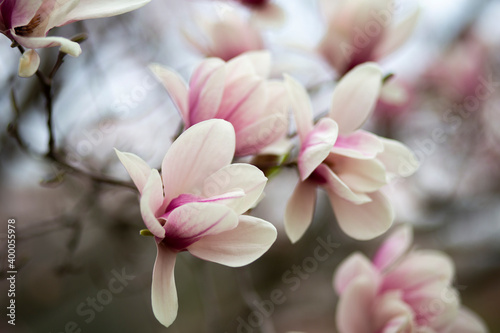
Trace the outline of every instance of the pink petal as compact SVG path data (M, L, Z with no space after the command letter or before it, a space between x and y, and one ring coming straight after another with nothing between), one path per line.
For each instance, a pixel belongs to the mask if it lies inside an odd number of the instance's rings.
M436 332L443 332L446 328L450 326L455 319L459 311L460 301L457 291L441 281L435 280L433 281L425 282L418 286L408 290L404 290L404 296L405 302L411 306L414 310L414 319L417 325L431 328Z
M392 224L394 217L393 209L385 196L379 191L367 195L371 200L371 202L357 205L336 195L329 194L330 199L338 222L342 230L351 237L358 240L369 240L379 236L387 231Z
M1 15L3 18L5 26L8 29L20 26L24 26L28 24L33 18L43 2L42 0L20 0L14 1L3 1L1 4Z
M177 315L178 309L178 301L176 288L175 284L174 269L176 258L176 253L161 243L157 244L157 255L153 271L152 292L152 306L154 315L161 324L167 327L173 323Z
M203 237L216 234L233 229L238 225L238 218L234 211L224 205L216 203L191 202L183 205L173 210L169 215L165 217L166 221L164 225L165 233L165 237L162 242L172 248L179 250L183 250L199 240Z
M362 276L353 280L345 289L339 300L337 307L336 318L338 331L342 333L375 333L372 323L372 315L373 311L372 307L377 289L377 282L364 276Z
M226 68L225 64L222 60L214 58L209 58L202 62L195 71L192 76L189 85L189 99L190 125L195 124L202 121L214 118L219 108L224 91L224 85L226 73Z
M172 100L178 109L181 116L184 121L186 128L190 126L189 119L188 94L188 88L186 83L182 77L178 73L171 69L157 64L152 64L148 66L150 69L167 90Z
M267 89L267 105L261 111L254 108L249 109L254 118L249 120L250 124L245 127L239 128L236 132L236 156L244 156L256 154L266 147L280 139L285 137L288 127L288 99L283 83L275 81L266 81L265 85Z
M246 156L258 154L260 152L265 148L282 138L283 138L286 133L288 124L286 116L282 114L273 114L260 118L255 122L241 129L236 132L236 145L235 156Z
M387 322L380 332L383 333L412 333L415 329L409 315L402 315L393 318ZM428 331L424 329L419 328L418 333L434 333L432 330Z
M362 130L358 130L348 135L339 135L332 150L334 153L345 156L356 158L366 158L364 159L374 158L384 150L384 144L379 137L371 133Z
M373 262L380 272L387 269L398 261L409 249L412 243L413 237L413 231L412 227L408 225L403 226L399 227L386 239L378 250L374 257Z
M371 281L374 281L378 284L380 280L380 274L368 259L362 253L354 253L342 261L339 265L334 275L334 289L338 295L342 295L349 284L359 277L364 277Z
M381 162L375 159L358 159L339 155L331 154L330 157L334 164L334 169L339 178L351 189L356 192L366 193L367 192L373 192L378 190L382 187L387 184L386 173L385 168Z
M86 19L99 18L114 16L129 12L145 5L151 1L149 0L79 0L77 5L66 17L65 21L59 25Z
M325 164L320 164L316 169L313 174L312 178L328 192L329 196L338 196L345 199L349 201L355 205L366 203L371 201L370 197L366 194L362 193L357 193L352 190Z
M417 251L410 254L392 270L388 272L384 280L383 289L386 290L400 289L405 290L416 290L425 286L425 284L430 284L438 281L441 285L446 286L451 283L454 273L454 265L450 258L443 253L436 251Z
M337 124L332 119L324 118L320 120L308 134L301 144L301 148L298 160L298 164L301 178L301 180L307 179L311 174L326 158L329 154L337 138L338 130Z
M300 239L308 228L312 221L314 213L316 198L316 185L312 182L307 180L305 181L299 181L294 191L287 204L284 220L284 224L286 233L291 242L294 243Z
M115 147L115 152L117 155L121 163L122 163L129 174L132 180L138 189L141 194L143 189L147 182L151 172L151 168L146 162L136 155L131 153L125 153L118 151Z
M263 112L265 111L268 99L267 87L265 81L254 76L255 77L244 77L237 81L231 87L227 87L222 101L220 107L217 117L224 119L232 123L236 132L257 121L262 116L264 116Z
M224 167L214 173L205 179L201 187L202 191L202 196L207 197L213 197L238 189L243 190L245 195L226 204L239 216L254 206L262 194L266 184L267 180L262 171L252 165L246 164L232 164Z
M454 322L444 333L487 333L488 331L484 323L481 318L480 318L474 313L468 309L464 307L462 307L459 312Z
M413 32L420 16L420 10L415 10L414 12L402 21L397 24L393 26L388 28L385 34L383 39L379 43L374 51L374 55L375 59L380 59L387 56L396 50L404 44L409 38Z
M297 81L289 75L285 74L284 76L285 82L285 86L287 90L292 109L294 114L297 131L301 141L304 142L308 134L313 128L313 111L311 102L309 97L304 87Z
M418 169L419 165L417 158L410 149L399 141L382 138L379 138L383 144L384 150L377 155L377 159L381 161L385 166L388 173L394 176L406 177L411 175Z
M145 224L149 231L158 238L163 238L165 234L165 230L164 229L158 220L158 210L162 207L164 200L162 182L159 174L157 170L153 169L150 173L148 180L144 186L140 201L141 214Z
M376 105L382 84L382 72L379 66L374 63L366 63L356 67L346 74L339 82L335 88L330 113L330 117L338 123L340 133L344 135L351 133L363 125Z
M256 260L260 257L269 249L276 239L277 235L276 228L271 224L263 220L251 216L243 215L239 217L239 222L237 227L228 231L204 237L197 242L191 245L188 249L190 253L199 258L232 267L238 267L246 265Z
M203 185L204 180L218 170L230 163L233 157L235 146L235 136L233 128L231 124L223 120L213 119L194 125L185 131L172 145L165 155L162 165L162 176L164 184L166 200L168 202L183 193L191 193L196 194L200 192Z

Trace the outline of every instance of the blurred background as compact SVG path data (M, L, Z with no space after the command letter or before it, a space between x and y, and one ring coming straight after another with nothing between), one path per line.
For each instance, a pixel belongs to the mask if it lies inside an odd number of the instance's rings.
M283 232L283 211L298 178L294 169L284 169L270 180L264 200L251 214L271 221L279 230L278 242L260 260L246 267L234 269L202 261L182 252L175 269L180 305L178 318L169 329L162 327L153 316L150 299L151 275L156 252L153 240L138 234L144 227L139 213L138 194L129 188L93 181L44 158L48 139L44 101L36 78L24 79L17 77L18 50L10 48L10 40L0 37L0 198L1 288L0 307L7 307L6 225L9 218L15 218L17 240L16 329L0 320L0 332L148 332L260 332L280 332L299 331L311 333L335 332L335 294L332 287L332 272L348 254L358 250L371 257L384 237L367 242L354 241L341 233L324 192L319 197L313 225L296 245L292 246ZM500 296L500 38L500 1L490 0L400 1L393 20L402 20L420 7L420 14L414 30L407 42L389 55L377 59L387 74L393 73L366 128L382 136L398 139L412 148L422 166L411 178L399 179L385 189L396 207L396 223L409 223L415 227L415 247L442 250L452 257L457 265L455 286L460 292L463 304L482 316L491 332L500 332L499 302ZM157 83L147 67L152 61L174 68L186 79L204 56L232 57L243 50L265 48L273 52L273 77L280 78L284 72L292 74L309 88L317 115L327 110L332 88L342 73L317 50L327 31L329 16L317 0L275 0L265 9L247 7L232 1L190 0L154 0L142 9L118 17L79 22L53 30L52 34L69 37L84 31L90 36L82 45L83 53L79 58L67 57L54 82L54 112L56 147L67 163L87 173L129 181L112 148L139 154L154 167L158 167L181 121L164 88ZM307 267L306 274L298 275L293 268L313 259L315 249L326 241L336 244L326 260ZM223 29L225 41L232 40L238 45L228 51L209 47L214 23ZM58 54L55 49L41 50L42 72L49 72ZM114 281L121 275L122 290L110 293L110 281ZM258 316L249 305L256 301L264 307ZM24 142L23 148L12 135L12 125ZM280 300L271 307L265 302L273 298Z

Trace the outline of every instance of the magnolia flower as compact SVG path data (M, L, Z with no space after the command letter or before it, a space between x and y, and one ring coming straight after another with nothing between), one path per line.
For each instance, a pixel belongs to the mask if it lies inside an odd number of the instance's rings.
M233 9L224 7L224 11L219 16L217 20L209 21L204 17L199 18L195 21L204 34L204 42L184 29L183 34L189 43L196 48L199 52L208 57L216 57L227 61L235 57L248 51L263 50L264 44L261 33L257 27L248 20L244 18Z
M340 298L337 308L336 319L339 333L379 333L400 332L415 333L419 332L432 333L483 333L488 331L481 320L468 310L460 306L460 302L457 291L451 286L454 273L454 265L450 258L438 251L409 251L412 240L412 228L402 227L394 232L380 247L372 262L362 254L358 253L353 254L341 263L334 276L334 287Z
M256 154L263 148L283 137L287 129L287 105L286 92L282 82L267 79L270 69L270 54L265 51L247 53L237 57L226 63L219 58L210 58L203 61L193 73L188 87L185 82L174 70L154 64L149 67L166 88L180 113L186 128L205 120L214 118L225 119L233 124L236 134L236 156L242 156Z
M287 75L285 81L291 102L301 143L298 159L298 166L301 180L296 187L288 203L285 215L285 229L291 241L296 242L304 233L312 221L316 196L316 187L320 186L326 190L341 229L347 234L355 239L366 240L379 236L391 226L394 217L391 204L380 190L394 175L407 176L416 170L415 160L410 150L400 142L382 138L368 132L358 129L365 121L376 104L382 82L382 72L376 64L368 63L355 68L340 80L334 91L329 117L323 118L314 126L311 102L303 86Z
M47 36L48 32L53 28L77 21L87 19L114 16L139 8L146 4L151 0L102 0L98 1L92 0L0 0L0 31L9 38L20 45L28 49L34 49L59 46L61 51L76 57L82 52L79 44L62 37ZM20 62L20 76L31 76L38 69L39 59L37 52L27 50L28 54Z
M247 265L261 256L275 241L277 233L273 225L263 220L242 214L254 206L261 195L267 180L263 173L254 166L246 164L230 164L233 158L235 143L235 135L232 127L228 122L221 120L209 120L193 126L181 135L170 147L162 163L161 176L157 170L152 170L144 161L134 154L117 152L119 158L125 167L141 194L140 207L145 226L155 237L157 248L157 256L153 272L152 295L152 305L155 316L163 325L168 326L176 319L178 304L174 276L174 266L178 252L187 251L199 258L233 267Z
M412 33L417 22L419 11L414 12L399 23L393 24L396 7L393 0L342 0L336 1L322 0L327 13L328 25L327 31L319 45L318 50L323 56L340 74L344 74L357 65L369 61L377 60L386 56L394 51L402 45Z

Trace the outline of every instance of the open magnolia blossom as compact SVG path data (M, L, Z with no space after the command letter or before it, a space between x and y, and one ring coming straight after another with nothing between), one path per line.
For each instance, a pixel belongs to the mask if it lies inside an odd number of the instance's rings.
M78 43L62 37L47 36L48 32L53 28L80 20L113 16L134 10L147 4L150 0L27 0L0 0L0 31L9 38L27 49L28 54L21 59L19 74L24 77L33 75L37 71L40 60L34 49L59 46L61 51L76 57L82 52Z
M452 286L454 271L453 262L443 253L436 251L409 251L412 241L412 229L408 227L400 227L380 247L372 262L361 253L352 254L340 264L334 276L334 287L340 298L337 308L336 318L339 333L390 333L394 332L415 333L484 333L488 330L477 316L460 305L458 293Z
M378 60L393 52L406 42L413 31L418 19L419 13L418 9L397 24L393 24L396 7L394 0L341 0L337 1L321 0L327 14L328 26L327 31L319 45L318 50L329 63L334 68L342 75L354 67L365 62Z
M199 258L233 267L247 265L261 256L276 241L277 231L273 225L263 220L242 214L254 206L263 192L267 179L259 169L249 164L230 164L233 158L235 143L235 135L231 124L223 120L208 120L193 126L183 133L172 145L162 161L161 177L157 170L152 170L144 161L134 154L117 152L119 158L125 167L141 194L140 207L145 226L155 237L157 248L157 256L153 271L152 304L155 316L163 325L168 326L176 319L178 308L178 302L174 276L174 267L177 253L187 251Z
M288 128L287 115L287 109L288 101L283 82L266 79L269 75L271 62L270 54L266 51L258 51L243 54L226 63L222 60L217 58L210 58L203 61L192 74L188 87L184 80L174 70L154 64L149 67L166 88L180 113L186 128L202 121L215 118L227 120L233 125L236 133L236 156L243 156L255 154L264 148L284 137Z
M394 176L410 176L417 168L416 160L410 150L400 142L379 137L371 133L359 129L371 113L377 101L382 83L382 71L375 63L366 63L355 68L340 80L334 90L329 116L322 119L314 126L312 105L304 87L291 77L285 75L285 82L290 98L301 143L298 161L300 180L288 202L285 214L285 230L292 243L300 239L312 221L315 206L316 188L319 186L326 190L340 227L349 236L359 240L368 240L376 237L388 230L394 219L392 206L386 197L380 190Z
M203 39L183 29L183 33L188 42L200 52L207 57L216 57L227 61L239 55L249 51L264 50L264 42L260 31L254 24L244 17L230 6L225 6L222 3L217 5L224 6L218 18L213 20L208 20L204 17L197 18L196 22L204 34Z

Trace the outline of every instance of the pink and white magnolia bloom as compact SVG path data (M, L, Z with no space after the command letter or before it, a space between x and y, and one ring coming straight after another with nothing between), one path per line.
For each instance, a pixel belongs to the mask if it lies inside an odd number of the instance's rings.
M178 109L183 120L186 128L202 121L214 118L227 120L233 125L236 133L236 156L243 156L255 154L284 136L288 128L287 115L287 109L288 101L283 82L268 79L271 61L270 54L266 51L246 53L233 59L227 63L217 58L210 58L203 61L192 74L188 87L184 80L174 70L155 64L149 66L153 72L164 85Z
M144 161L134 154L117 152L119 158L125 167L141 194L140 207L145 225L155 237L157 248L157 256L153 272L152 295L152 305L155 316L163 325L168 326L176 319L178 308L178 303L174 277L174 266L178 252L187 251L199 258L233 267L246 265L254 261L269 249L276 239L277 231L273 225L258 218L242 214L254 206L263 192L267 179L260 170L250 164L230 164L233 158L235 143L235 135L231 124L222 120L209 120L193 126L182 134L172 145L163 159L161 173L149 167Z
M451 285L454 274L454 265L450 258L441 252L425 250L409 251L412 241L412 229L408 227L400 227L381 245L372 262L361 253L354 253L341 263L334 276L334 287L340 298L337 308L336 319L339 333L390 333L394 332L415 333L484 333L488 330L477 316L460 305L458 293Z
M394 0L341 0L337 1L323 0L324 10L327 14L328 24L327 31L319 45L318 50L328 62L341 76L357 65L370 61L375 61L389 55L405 43L415 28L419 14L418 10L396 24L393 24L396 7Z
M341 229L349 236L361 240L368 240L376 237L388 230L394 219L393 209L387 198L380 190L394 176L408 176L416 170L415 160L410 150L400 142L379 137L371 133L359 129L371 113L377 101L382 83L382 71L374 62L356 67L339 81L334 91L329 116L322 119L314 126L312 105L306 91L302 85L287 75L285 80L296 122L298 135L301 143L298 161L300 180L288 202L285 214L285 231L292 242L299 240L308 228L313 218L316 196L316 187L322 187L327 193Z
M185 30L183 32L185 37L189 43L201 53L207 57L216 57L227 61L245 52L261 50L265 49L264 43L261 32L254 24L233 9L228 5L218 18L210 21L203 17L197 19L196 22L204 34L203 39Z
M0 31L9 38L28 49L34 49L59 46L61 51L76 57L82 52L79 44L63 37L47 36L48 32L53 28L81 20L113 16L131 11L147 4L151 0L23 0L0 0ZM38 55L34 51L26 50L30 53L24 58L20 72L21 76L32 76L37 69L40 61Z

